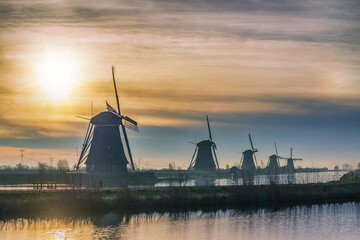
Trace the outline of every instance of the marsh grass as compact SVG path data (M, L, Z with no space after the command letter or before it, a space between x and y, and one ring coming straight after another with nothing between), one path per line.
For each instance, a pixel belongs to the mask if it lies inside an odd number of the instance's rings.
M96 190L48 191L36 191L0 192L0 210L3 214L16 213L24 214L38 212L45 212L50 213L75 211L93 211L116 210L132 212L145 211L170 211L184 209L223 208L229 206L257 206L273 204L300 204L323 203L354 201L360 201L360 183L333 183L329 184L277 185L249 186L204 187L159 188L151 189Z

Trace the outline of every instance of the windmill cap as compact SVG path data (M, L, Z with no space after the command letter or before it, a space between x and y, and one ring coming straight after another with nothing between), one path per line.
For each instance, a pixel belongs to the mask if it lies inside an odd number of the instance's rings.
M212 146L212 142L209 140L204 140L202 141L197 143L197 147L205 148L208 147L210 148Z
M119 125L120 123L120 118L114 114L108 111L105 111L98 114L92 118L91 118L90 122L93 124L97 125L106 124L115 125Z

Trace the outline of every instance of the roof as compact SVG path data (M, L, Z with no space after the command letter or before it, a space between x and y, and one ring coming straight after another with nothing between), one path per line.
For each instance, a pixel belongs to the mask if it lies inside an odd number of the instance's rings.
M98 114L92 118L91 118L90 122L93 124L98 125L108 124L106 125L119 125L120 123L120 117L116 115L115 114L108 111L106 111Z
M212 142L209 140L204 140L200 142L199 141L196 145L198 146L196 147L203 148L211 148L212 146Z

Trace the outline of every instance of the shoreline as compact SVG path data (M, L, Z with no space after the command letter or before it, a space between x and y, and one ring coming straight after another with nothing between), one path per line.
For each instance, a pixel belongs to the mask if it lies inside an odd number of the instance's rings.
M30 214L47 214L63 212L89 212L118 211L130 213L147 212L184 211L208 209L243 208L247 209L272 206L287 205L302 205L331 203L360 202L360 183L337 183L313 184L279 185L271 185L204 187L174 187L150 189L97 190L77 190L55 191L26 191L0 192L0 210L3 216L10 215L24 216Z

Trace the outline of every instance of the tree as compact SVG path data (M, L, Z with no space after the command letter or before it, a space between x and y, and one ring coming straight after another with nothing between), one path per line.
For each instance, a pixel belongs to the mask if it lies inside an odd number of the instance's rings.
M39 174L43 174L49 169L49 165L45 163L38 162L38 170Z
M69 171L70 167L69 169L69 164L67 160L63 159L61 159L57 161L57 169L60 171L64 171L62 172Z
M353 166L347 163L346 163L342 165L343 170L352 170L353 168Z
M173 161L174 162L170 162L169 165L169 170L175 170L176 168L175 162Z
M360 161L357 165L357 169L360 169Z
M29 167L28 166L21 163L17 163L19 164L16 164L16 169L18 170L22 170L29 169Z

